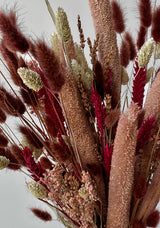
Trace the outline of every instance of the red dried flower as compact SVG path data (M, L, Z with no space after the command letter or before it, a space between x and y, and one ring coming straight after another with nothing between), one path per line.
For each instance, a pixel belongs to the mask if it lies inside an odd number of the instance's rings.
M145 67L143 68L139 68L137 60L135 60L134 73L133 89L132 96L132 100L133 102L138 104L138 106L142 108L144 95L144 89L146 81L146 71Z

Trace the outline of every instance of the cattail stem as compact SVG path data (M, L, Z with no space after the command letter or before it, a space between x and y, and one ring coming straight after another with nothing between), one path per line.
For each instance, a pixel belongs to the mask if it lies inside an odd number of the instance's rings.
M99 52L100 61L105 69L106 61L107 61L108 53L112 53L112 57L109 62L109 67L110 67L113 74L113 76L111 84L112 93L112 99L114 104L114 108L117 104L119 104L120 99L121 83L121 70L119 56L116 37L116 34L113 28L113 26L111 14L111 5L109 0L98 0L100 1L94 0L89 0L89 2L90 8L94 23L95 29L96 34L99 34L98 50Z

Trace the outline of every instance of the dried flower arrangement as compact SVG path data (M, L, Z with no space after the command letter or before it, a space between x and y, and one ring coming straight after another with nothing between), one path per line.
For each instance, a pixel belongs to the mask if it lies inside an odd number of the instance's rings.
M54 13L49 2L45 0L49 12L57 30L57 34L53 34L51 39L52 49L42 40L32 40L25 37L19 29L15 12L11 10L8 14L0 10L0 30L2 36L0 46L1 60L12 80L12 84L6 74L0 71L1 76L8 85L8 89L1 85L0 90L0 169L6 168L26 174L31 180L26 183L29 190L37 199L45 203L56 212L59 219L66 227L96 228L135 228L156 227L159 222L160 214L156 207L160 198L160 126L160 70L156 67L160 57L160 6L157 6L157 1L153 4L148 0L139 0L140 24L136 46L130 33L126 31L123 12L119 3L115 0L88 0L95 27L96 39L93 44L88 37L87 42L89 47L92 67L89 67L84 54L86 44L81 23L80 16L78 16L78 28L80 36L80 44L74 43L66 14L62 8L58 8L57 13ZM52 217L48 212L35 208L30 208L34 215L45 221L52 221ZM15 124L22 136L21 140L7 122L10 115L15 119ZM130 62L133 66L133 75L128 76L127 69ZM121 36L121 47L117 47L117 33ZM121 94L121 85L126 85L125 94ZM148 82L149 90L144 100L144 93ZM25 60L25 55L29 56L30 60ZM131 80L133 84L130 93L130 87ZM131 94L131 102L128 100Z

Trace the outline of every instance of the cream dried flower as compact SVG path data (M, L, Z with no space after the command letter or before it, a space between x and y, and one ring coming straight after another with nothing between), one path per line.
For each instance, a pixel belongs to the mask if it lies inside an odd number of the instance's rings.
M24 84L29 88L35 91L39 91L42 88L43 84L41 78L39 74L29 69L24 67L19 67L21 68L18 68L17 72L23 81Z
M11 161L4 156L0 156L0 170L1 170L7 167L10 162Z
M47 197L47 192L45 188L45 187L38 183L33 181L26 183L28 187L28 188L30 191L36 198L43 199Z
M151 38L145 42L141 48L138 55L138 66L141 68L145 67L148 63L152 55L154 48L154 42L153 38Z

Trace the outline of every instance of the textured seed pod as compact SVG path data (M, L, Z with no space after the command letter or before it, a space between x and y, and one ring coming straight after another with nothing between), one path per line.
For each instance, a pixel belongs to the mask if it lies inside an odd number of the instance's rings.
M68 43L70 42L72 38L70 29L67 16L63 9L59 7L57 12L56 19L56 26L57 32L59 36L62 40L64 43Z
M154 47L154 41L151 37L151 39L147 40L141 48L138 55L138 66L141 68L145 67L148 63L152 55Z
M29 88L35 90L33 91L38 91L42 88L43 84L41 78L39 74L27 68L21 67L17 69L17 71L19 75L23 81L24 84Z
M7 167L10 162L11 161L4 156L0 156L0 170L1 170Z
M28 188L30 191L36 198L43 199L47 197L47 192L45 188L45 187L40 184L33 181L26 183L28 187Z

